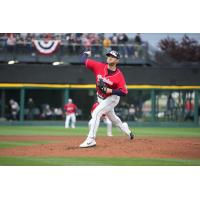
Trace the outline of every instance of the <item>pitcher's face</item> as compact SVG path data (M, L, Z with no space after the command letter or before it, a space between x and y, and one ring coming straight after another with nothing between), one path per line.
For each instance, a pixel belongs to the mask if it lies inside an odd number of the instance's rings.
M112 56L108 56L107 59L107 63L110 65L116 65L119 61L120 60Z

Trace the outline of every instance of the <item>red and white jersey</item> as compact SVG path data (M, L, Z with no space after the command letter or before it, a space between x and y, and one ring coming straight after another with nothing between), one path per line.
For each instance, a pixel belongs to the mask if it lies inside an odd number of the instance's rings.
M92 107L91 110L91 114L99 104L98 102L95 102Z
M108 88L115 89L120 89L123 93L127 94L128 92L126 85L126 84L123 73L117 68L115 72L109 75L108 72L108 65L105 63L98 62L94 60L88 59L87 59L85 63L86 67L87 68L93 71L94 74L96 79L96 85L101 77L106 84L107 84ZM97 93L99 95L104 98L105 98L112 95L113 94L104 94L100 91L98 87L96 87Z
M69 114L76 113L77 107L74 103L67 103L66 105L65 103L64 109L68 115Z

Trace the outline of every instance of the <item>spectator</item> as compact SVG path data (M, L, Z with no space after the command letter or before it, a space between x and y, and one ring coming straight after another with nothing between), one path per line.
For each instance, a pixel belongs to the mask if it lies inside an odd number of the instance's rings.
M85 38L84 36L82 42L85 49L91 49L91 41L88 35L87 34Z
M124 33L120 34L118 36L118 44L126 44L128 41L128 36Z
M27 33L20 33L19 36L20 40L24 42L28 41L27 40Z
M99 51L100 52L101 52L100 47L99 39L97 34L93 33L91 34L89 34L89 38L92 46L92 52L94 52L94 56L96 57L100 57Z
M92 45L93 43L93 45L98 43L97 39L97 35L95 33L91 33L87 35L89 36L88 37L91 43Z
M141 38L140 33L137 33L134 40L134 43L140 45L142 44L142 42Z
M77 54L80 54L81 52L82 38L83 34L81 33L76 33L76 45L77 43L76 50Z
M116 33L114 33L111 38L111 40L112 44L117 45L118 43L118 37Z
M134 50L134 56L137 58L142 56L142 40L140 34L141 33L137 33L137 34L134 39L134 48L135 52Z
M16 37L15 39L14 34L10 33L12 34L8 34L7 42L6 43L8 51L12 52L13 53L15 49L16 41Z
M34 102L32 98L29 98L27 104L28 111L27 115L27 119L29 120L33 120L34 116L34 110L35 106Z
M111 47L110 47L112 43L110 39L107 37L106 36L103 40L103 41L102 45L103 43L102 54L106 54L107 52L111 50Z
M105 34L103 33L99 33L98 35L99 43L102 44L105 37Z
M135 107L133 104L131 104L129 110L129 120L131 120L135 121L136 120L135 115L136 112Z
M62 34L58 33L55 33L53 37L53 39L58 40L62 40Z
M185 105L185 114L184 121L191 120L191 121L194 120L193 111L194 108L191 98L187 98Z
M171 94L168 96L167 103L167 107L166 105L167 109L166 114L168 118L168 120L171 119L171 120L174 119L175 104L175 100L173 98Z
M76 43L76 35L73 33L69 34L67 36L68 46L69 44L68 49L69 53L72 54L75 52L76 52L76 48L74 44Z
M127 44L128 40L128 36L124 33L118 35L118 39L119 49L121 56L127 58L128 57Z
M118 106L120 106L120 110L121 114L120 115L122 119L123 120L127 120L129 116L129 104L124 101L121 101L120 105Z
M106 37L105 39L104 37L103 43L103 47L108 51L109 51L111 44L111 40L110 39Z
M26 43L27 41L26 46L29 52L32 52L33 49L32 42L33 37L29 32L26 36Z
M18 103L12 99L9 101L10 107L10 119L13 120L17 120L18 116L18 115L20 108Z
M53 112L54 116L54 119L62 119L63 113L62 109L60 108L54 108L54 114Z
M48 120L48 119L52 119L52 115L53 113L51 109L50 110L50 105L49 104L45 104L41 107L43 107L42 111L43 109L41 117Z
M6 34L0 33L0 48L2 48L4 50L6 48L7 38Z
M65 39L67 42L68 45L69 43L70 37L70 33L67 33Z

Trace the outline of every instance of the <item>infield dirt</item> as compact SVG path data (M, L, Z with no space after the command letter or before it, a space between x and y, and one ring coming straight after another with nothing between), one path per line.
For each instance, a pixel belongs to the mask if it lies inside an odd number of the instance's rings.
M90 148L79 148L79 144L82 143L85 138L81 136L16 136L0 136L0 141L49 141L49 144L37 144L26 146L21 146L9 148L0 148L0 156L47 156L82 157L130 157L137 158L167 158L190 159L200 159L200 138L196 137L191 138L187 137L180 138L172 137L139 137L132 141L128 140L128 138L123 136L117 137L98 137L96 141L98 146Z

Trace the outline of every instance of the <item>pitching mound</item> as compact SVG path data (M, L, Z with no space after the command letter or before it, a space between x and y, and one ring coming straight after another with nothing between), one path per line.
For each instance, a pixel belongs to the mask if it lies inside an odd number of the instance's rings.
M183 138L143 137L137 138L131 142L128 138L124 136L118 137L98 137L96 141L98 145L95 147L82 149L77 146L84 141L85 137L71 136L6 136L0 136L0 141L49 141L49 144L37 144L29 146L20 146L12 148L0 148L0 156L47 156L82 157L129 157L152 158L168 158L191 159L200 159L200 138Z

